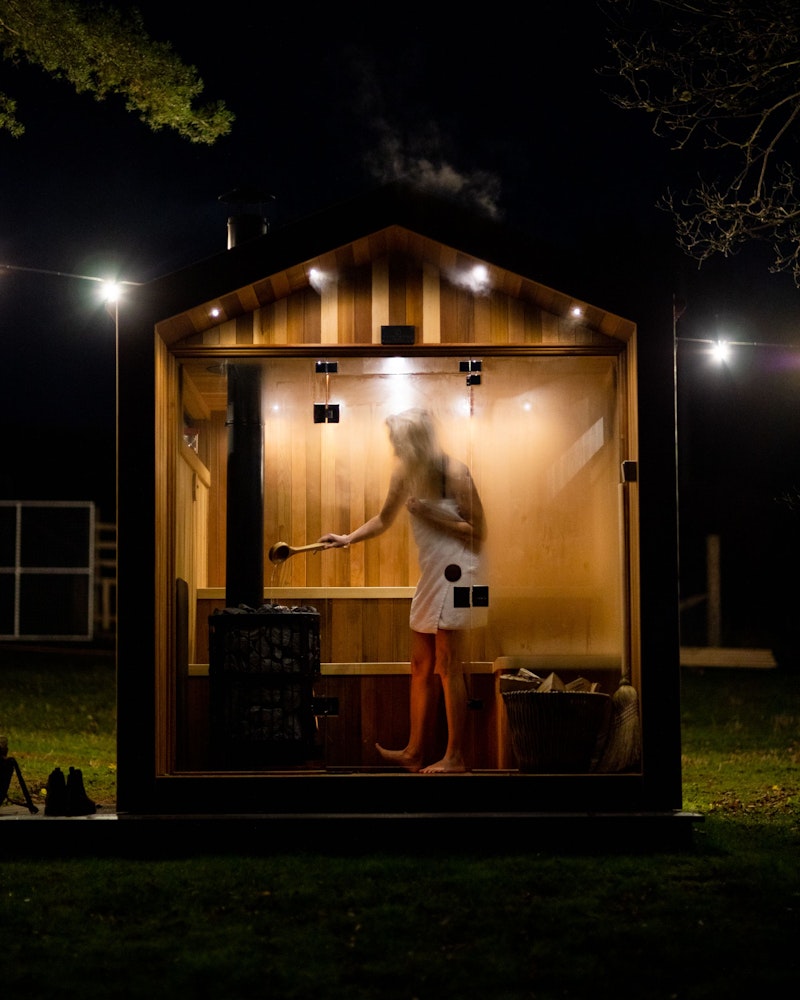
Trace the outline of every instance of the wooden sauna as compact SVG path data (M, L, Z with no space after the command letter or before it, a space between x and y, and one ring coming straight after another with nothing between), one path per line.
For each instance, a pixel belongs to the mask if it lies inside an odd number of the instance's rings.
M550 286L498 227L395 187L251 241L141 289L120 316L120 447L119 810L124 812L241 811L273 815L301 809L314 813L509 812L543 809L672 811L681 807L676 703L677 649L674 609L663 602L675 570L668 495L654 545L642 537L648 483L643 477L637 330L635 323ZM348 533L380 510L394 462L385 419L413 407L432 413L446 452L469 466L488 522L486 584L464 597L477 624L465 632L460 652L469 700L466 742L469 773L432 776L396 772L382 761L374 744L401 747L409 736L409 607L419 573L416 550L405 513L380 537L352 547L303 552L273 563L268 550L279 541L299 548L329 532ZM313 700L313 737L300 755L233 767L214 755L212 733L219 697L210 638L217 617L257 611L314 613L319 645L309 689ZM520 766L503 697L503 680L523 669L571 682L581 677L612 698L625 674L639 698L641 755L624 773L598 772L591 764L577 773L531 773ZM247 433L257 451L248 473L232 472L238 451L233 383L244 376L256 386ZM650 484L674 483L674 460L665 449ZM668 370L647 405L666 400L665 427L671 420ZM243 603L233 578L241 572L257 578ZM642 569L645 550L661 574L657 580ZM443 713L432 743L446 734ZM659 644L656 656L646 656L651 637ZM650 600L642 592L647 578L654 580ZM654 440L667 441L658 420Z

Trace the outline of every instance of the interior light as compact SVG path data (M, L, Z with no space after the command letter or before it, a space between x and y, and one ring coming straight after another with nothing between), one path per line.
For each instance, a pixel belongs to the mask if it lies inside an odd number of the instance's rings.
M332 279L330 274L327 274L316 267L310 267L308 274L308 279L311 286L317 293L321 294L330 283Z
M484 264L477 264L463 271L456 268L450 269L448 276L455 286L466 288L475 294L483 295L489 292L491 285L489 270Z
M577 305L571 307L570 313L573 318L581 318L583 315L583 308Z
M381 360L380 366L384 374L395 375L405 375L410 373L412 369L409 358L399 357L389 357Z
M219 307L212 307L209 311L209 315L213 318L219 317L221 311L220 311Z

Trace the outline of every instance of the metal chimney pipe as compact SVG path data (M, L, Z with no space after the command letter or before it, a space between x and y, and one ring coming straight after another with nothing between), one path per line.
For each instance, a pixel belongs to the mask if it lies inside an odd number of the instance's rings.
M228 438L226 523L226 606L231 607L246 606L256 608L263 604L264 577L264 459L261 368L256 365L232 365L227 367L227 416ZM219 201L237 206L238 211L228 218L228 249L267 233L267 224L261 205L274 197L252 187L241 187L219 197Z
M266 234L268 229L266 219L256 214L241 214L229 216L227 221L228 239L227 249L230 249L239 244Z
M231 249L240 244L264 235L268 232L268 224L264 211L264 203L274 200L274 196L254 187L244 186L220 196L218 200L234 207L228 219L228 237L227 248Z
M256 365L230 365L227 369L228 406L227 411L228 443L226 525L226 606L231 607L245 606L257 608L263 604L264 582L264 455L261 368Z

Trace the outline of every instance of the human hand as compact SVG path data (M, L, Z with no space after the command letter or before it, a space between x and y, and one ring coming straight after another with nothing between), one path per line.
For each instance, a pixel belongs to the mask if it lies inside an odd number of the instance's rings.
M340 535L329 533L320 537L319 542L327 545L327 547L347 547L349 544L349 536L345 535Z

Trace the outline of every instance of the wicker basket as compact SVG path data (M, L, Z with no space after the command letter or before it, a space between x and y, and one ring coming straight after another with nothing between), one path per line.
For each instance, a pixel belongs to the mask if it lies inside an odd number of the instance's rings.
M556 691L542 693L520 690L503 692L503 699L506 707L512 743L521 771L529 773L583 773L590 770L597 741L610 708L610 695L599 693Z

